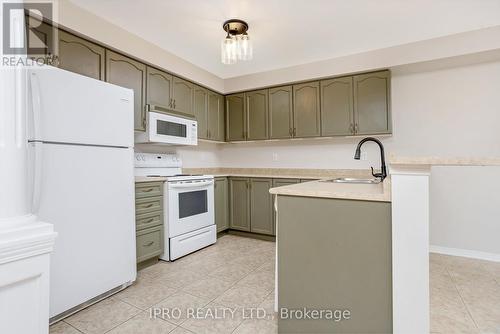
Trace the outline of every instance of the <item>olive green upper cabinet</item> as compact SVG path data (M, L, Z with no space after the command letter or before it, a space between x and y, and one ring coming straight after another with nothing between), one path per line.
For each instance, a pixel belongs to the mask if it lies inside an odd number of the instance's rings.
M390 76L389 71L378 72L354 76L354 110L355 130L356 134L383 134L391 132L390 101Z
M321 93L321 136L350 135L354 134L353 105L353 77L347 77L320 81Z
M147 103L150 111L158 111L162 112L167 111L171 108L172 102L171 94L172 88L172 83L173 79L172 75L148 66L147 69Z
M208 114L207 116L208 110L208 91L204 88L195 85L194 94L194 115L197 121L198 127L198 138L205 139L209 139L208 128Z
M105 48L78 37L60 30L59 33L59 60L58 67L70 71L86 76L100 80L105 80Z
M214 181L214 209L215 221L217 228L217 232L220 232L229 228L228 213L228 182L226 177L217 177Z
M251 232L270 235L274 235L273 204L273 198L269 191L273 184L272 179L260 178L252 178L250 181L250 206L251 204L250 212Z
M209 92L208 95L208 139L219 141L225 141L225 134L224 107L224 97L221 95L214 92Z
M54 42L54 39L58 30L51 25L41 21L37 18L29 15L25 15L25 23L26 27L25 31L26 35L25 38L30 48L38 48L44 50L38 55L30 55L30 58L44 57L44 64L57 65L57 60L50 56L57 56L57 47Z
M292 86L285 86L281 87L269 89L269 130L271 139L279 139L292 137L293 131Z
M131 89L134 91L134 128L138 131L144 131L146 123L145 110L146 75L146 65L124 56L108 50L106 50L106 81L111 83Z
M247 124L247 140L256 140L267 139L269 138L268 133L268 91L267 89L261 90L249 92L245 93L246 104Z
M320 91L319 82L310 82L308 83L299 84L293 86L293 106L294 124L293 133L294 137L311 137L320 136Z
M226 132L228 141L242 141L246 140L246 107L244 93L234 94L226 96Z
M190 83L190 82L174 76L173 81L173 89L172 94L173 102L173 106L172 110L184 114L194 116L194 84Z
M240 230L245 231L250 231L250 207L249 186L250 182L248 178L244 178L230 177L229 181L230 221L230 225L232 229Z

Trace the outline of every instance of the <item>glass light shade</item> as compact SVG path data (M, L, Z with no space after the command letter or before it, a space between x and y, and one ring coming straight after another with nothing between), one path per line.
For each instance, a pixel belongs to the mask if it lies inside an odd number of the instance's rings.
M238 37L238 59L246 61L247 60L251 60L253 57L253 50L251 41L248 35L246 33Z
M228 35L222 42L221 45L221 60L223 64L232 64L236 63L237 59L237 42L235 38Z

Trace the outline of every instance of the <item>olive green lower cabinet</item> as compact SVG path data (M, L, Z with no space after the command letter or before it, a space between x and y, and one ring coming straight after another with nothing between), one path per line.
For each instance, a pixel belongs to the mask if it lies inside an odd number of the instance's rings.
M278 187L290 185L295 184L300 182L300 179L274 179L273 182L273 187Z
M249 183L249 178L231 177L229 179L229 207L230 225L231 229L250 232L250 206Z
M250 232L269 235L275 235L273 213L273 196L268 192L273 186L273 180L265 178L250 178Z
M273 208L272 195L268 192L273 185L273 180L269 178L259 178L229 177L229 205L230 229L261 234L270 235L274 235L274 229Z
M163 182L142 182L135 185L136 211L136 255L138 267L143 267L147 260L154 260L163 253L164 243L163 210Z
M149 259L157 257L163 253L163 227L161 226L154 227L142 230L136 232L136 251L137 263L140 263Z
M228 182L227 177L216 177L214 181L214 201L215 221L217 228L218 233L226 230L229 228L228 207Z
M278 195L277 203L278 213L277 232L278 308L289 312L284 315L283 311L278 321L278 333L392 333L392 274L391 203L384 202L290 196ZM292 316L291 310L328 310L335 312L332 319L324 316L318 319L301 319L300 315Z

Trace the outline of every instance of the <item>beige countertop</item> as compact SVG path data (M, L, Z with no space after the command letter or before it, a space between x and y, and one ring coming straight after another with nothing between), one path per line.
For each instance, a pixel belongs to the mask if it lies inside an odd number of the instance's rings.
M157 177L139 176L135 176L135 181L136 183L145 182L162 182L166 181L167 178L165 177Z
M281 195L346 199L391 202L390 185L390 180L388 177L383 183L377 184L347 184L327 182L315 181L274 188L270 189L270 193ZM307 169L273 168L184 168L182 173L195 174L201 174L219 176L281 178L308 179L328 179L340 177L355 177L364 178L371 177L370 171L355 169ZM143 177L135 176L135 182L146 182L165 181L166 177Z
M486 157L488 158L480 157L446 157L424 156L408 157L392 155L388 158L388 165L416 165L439 166L500 166L500 157Z
M325 178L348 177L357 177L364 178L371 177L370 171L357 169L309 169L287 168L222 168L217 167L213 168L183 168L182 172L186 174L193 174L212 175L216 177L224 177L228 176L239 177L269 178L298 179L308 179L312 180ZM144 182L165 181L166 177L157 177L135 176L135 182Z
M288 168L184 168L182 173L195 174L201 174L219 176L249 177L276 178L310 179L312 180L325 178L348 177L371 177L370 171L357 169L310 169Z
M391 202L390 179L386 178L385 182L378 184L351 184L316 181L285 186L270 189L270 193L279 195L311 197L346 199L372 201Z
M237 177L272 178L295 179L308 179L312 180L325 178L348 177L358 177L362 178L371 177L370 171L365 170L355 169L309 169L287 168L222 168L216 167L214 168L183 168L182 172L186 174L191 174L212 175L216 177L225 177L230 176ZM135 176L135 182L144 182L165 181L167 177L157 177Z

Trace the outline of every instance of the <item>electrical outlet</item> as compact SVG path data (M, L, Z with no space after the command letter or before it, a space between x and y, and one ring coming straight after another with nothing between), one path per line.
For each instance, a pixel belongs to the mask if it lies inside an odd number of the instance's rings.
M361 152L361 154L360 158L363 162L364 161L368 160L368 153L366 152Z
M279 159L278 158L278 154L277 153L273 153L272 156L273 161L278 161Z

